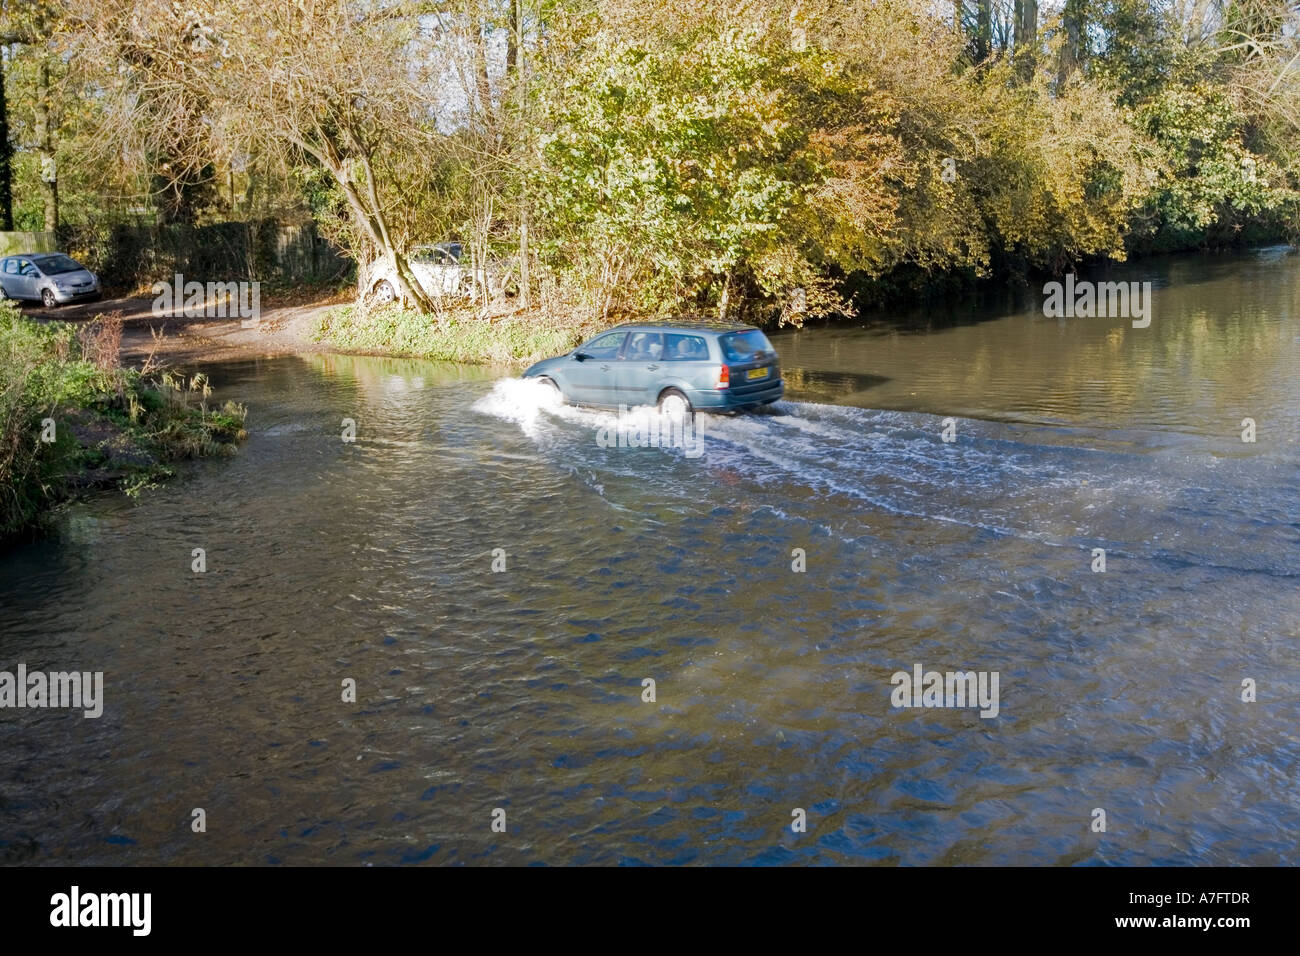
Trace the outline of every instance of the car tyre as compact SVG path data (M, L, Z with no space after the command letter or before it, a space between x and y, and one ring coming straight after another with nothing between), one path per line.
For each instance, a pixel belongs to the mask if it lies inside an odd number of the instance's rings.
M42 290L41 294L43 305L47 308L55 308L57 305L57 301L52 290L48 288Z
M396 300L396 292L391 283L387 280L381 280L374 288L372 296L373 305L380 306L389 304Z
M562 390L555 381L544 376L539 379L540 383L553 393L559 405L567 404Z
M670 388L665 390L659 395L658 408L661 414L675 419L679 418L689 422L694 419L694 410L689 400L685 394L676 388Z

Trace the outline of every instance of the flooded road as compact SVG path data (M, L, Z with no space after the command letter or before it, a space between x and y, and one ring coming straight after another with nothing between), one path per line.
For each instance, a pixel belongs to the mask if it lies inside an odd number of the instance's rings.
M399 360L321 356L212 365L218 395L247 402L250 440L234 460L202 462L135 502L110 494L67 508L55 538L0 554L0 669L103 671L103 716L54 709L0 710L0 861L46 863L324 864L483 863L1279 864L1299 862L1300 521L1300 257L1264 249L1242 256L1135 264L1114 274L1154 281L1154 322L1136 330L1124 319L1046 319L1038 297L952 313L773 335L791 390L765 415L699 417L704 452L601 447L614 415L551 405L535 388L504 373ZM892 674L922 670L998 673L999 709L892 707ZM806 811L807 832L791 832L794 809ZM205 810L206 833L191 830L194 809ZM1255 421L1256 441L1242 442L1243 419Z

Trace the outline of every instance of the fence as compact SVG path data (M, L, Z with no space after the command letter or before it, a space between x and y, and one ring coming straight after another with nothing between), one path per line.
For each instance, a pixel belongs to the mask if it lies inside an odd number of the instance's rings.
M188 281L257 281L287 284L326 282L343 279L354 266L351 260L319 235L314 224L282 224L273 218L246 222L231 222L200 226L161 226L128 224L61 227L56 247L52 233L0 233L4 236L45 237L51 244L48 249L32 247L14 251L48 251L58 247L97 273L110 293L124 294L144 288L156 281L170 281L178 272Z
M57 250L58 244L55 232L48 232L0 231L0 256L5 256L23 253L52 252Z

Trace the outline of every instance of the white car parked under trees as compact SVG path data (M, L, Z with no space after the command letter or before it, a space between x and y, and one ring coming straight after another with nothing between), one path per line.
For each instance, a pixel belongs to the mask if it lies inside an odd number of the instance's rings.
M433 298L471 298L486 291L489 297L510 296L517 292L517 285L506 266L490 262L486 268L471 269L469 251L458 241L413 247L408 260L412 270L424 291ZM380 305L394 301L398 296L398 285L391 264L380 259L360 271L359 292L363 298Z

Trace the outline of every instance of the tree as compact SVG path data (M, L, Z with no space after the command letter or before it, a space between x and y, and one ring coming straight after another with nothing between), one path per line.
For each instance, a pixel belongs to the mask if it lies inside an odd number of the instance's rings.
M405 254L409 236L400 235L393 212L405 184L415 177L435 137L417 58L423 4L366 0L338 0L309 4L266 4L257 0L196 0L185 7L162 0L68 0L75 14L71 43L80 57L94 64L118 106L119 132L154 155L172 157L184 170L199 171L209 159L196 132L204 126L226 150L273 157L294 156L327 172L352 219L351 250L362 262L381 257L390 264L402 297L427 312L433 304L416 279Z
M6 0L0 7L0 47L22 45L34 51L36 82L32 106L34 121L34 147L37 151L44 207L44 228L51 232L59 226L59 208L56 151L58 126L51 84L53 64L52 41L61 23L62 8L58 0ZM9 138L8 103L3 64L0 62L0 113L3 117L3 141L0 145L0 215L12 229L12 144Z

